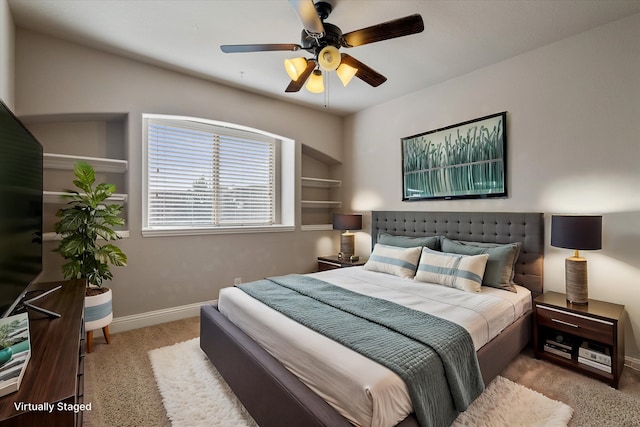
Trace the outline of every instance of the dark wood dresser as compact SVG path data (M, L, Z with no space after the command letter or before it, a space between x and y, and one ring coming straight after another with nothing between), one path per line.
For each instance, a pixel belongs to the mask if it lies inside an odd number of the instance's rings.
M82 412L79 405L83 403L84 369L84 333L83 322L85 287L85 280L71 280L67 281L34 284L29 287L29 291L50 289L61 284L61 289L37 301L36 305L60 314L61 318L51 319L39 313L29 312L31 356L18 391L0 398L0 426L29 426L82 426ZM37 405L47 403L53 411L37 410ZM31 408L15 408L21 403L30 404Z

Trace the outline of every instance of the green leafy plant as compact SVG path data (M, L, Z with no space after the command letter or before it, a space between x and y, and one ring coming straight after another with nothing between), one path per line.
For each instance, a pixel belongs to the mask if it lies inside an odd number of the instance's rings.
M115 185L103 183L95 185L95 173L93 167L85 162L79 161L74 165L74 172L76 179L72 182L80 190L66 190L71 194L63 196L69 200L69 207L58 210L56 216L60 219L54 226L55 232L61 235L62 239L59 245L54 251L59 253L67 261L62 267L63 274L66 279L75 278L86 278L88 286L94 285L100 288L105 280L111 280L113 276L110 270L110 265L117 266L125 266L127 262L127 257L118 247L108 242L121 238L112 227L124 225L124 219L119 216L124 205L105 202L115 191ZM105 244L100 244L101 239Z

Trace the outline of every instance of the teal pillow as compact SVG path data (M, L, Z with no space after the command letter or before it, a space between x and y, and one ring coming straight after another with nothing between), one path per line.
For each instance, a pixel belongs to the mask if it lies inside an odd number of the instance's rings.
M520 243L501 244L451 240L443 236L441 243L443 252L467 255L489 254L482 285L507 290L512 292L516 292L513 282L513 278L515 273L515 266L520 250Z
M433 250L440 250L440 236L431 236L427 237L423 236L419 237L403 236L393 235L379 231L377 242L385 245L405 248L416 247L427 247Z

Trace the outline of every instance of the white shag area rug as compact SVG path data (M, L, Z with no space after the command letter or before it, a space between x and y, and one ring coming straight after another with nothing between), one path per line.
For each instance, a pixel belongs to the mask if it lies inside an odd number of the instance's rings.
M175 427L219 426L256 427L257 425L210 362L199 346L199 337L191 340L149 351L149 356L158 387L169 419ZM512 427L519 426L553 427L566 426L573 414L572 408L561 402L552 400L539 393L499 376L491 383L480 397L474 401L470 407L455 420L452 426L495 427L508 426Z
M564 403L553 400L533 390L502 377L498 375L485 390L470 406L467 410L459 415L452 425L458 427L462 426L487 427L509 426L514 427L518 426L543 427L566 427L573 414L573 409Z
M149 356L156 381L169 419L174 427L228 427L232 426L245 427L257 427L256 423L212 364L199 345L199 337L194 339L149 351Z

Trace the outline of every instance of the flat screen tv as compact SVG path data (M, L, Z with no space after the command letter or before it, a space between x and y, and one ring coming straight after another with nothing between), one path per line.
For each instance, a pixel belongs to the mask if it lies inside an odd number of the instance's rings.
M4 317L10 314L24 296L27 286L34 281L42 271L43 169L43 147L37 140L4 103L0 100L0 316Z

